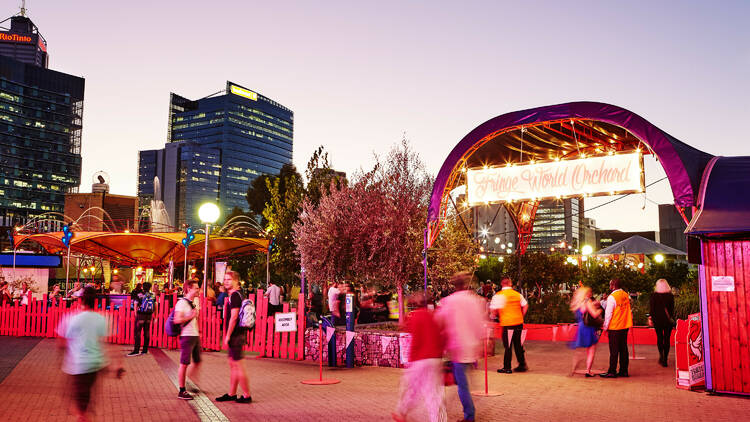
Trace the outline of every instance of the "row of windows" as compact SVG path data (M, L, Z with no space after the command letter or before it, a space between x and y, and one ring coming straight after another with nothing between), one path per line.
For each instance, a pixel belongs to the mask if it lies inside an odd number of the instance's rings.
M292 138L287 135L271 129L264 128L254 124L248 123L242 120L236 118L228 117L229 122L233 123L240 126L254 129L269 133L274 135L282 139L287 141L292 142ZM258 136L257 132L253 136Z
M39 89L35 87L27 87L17 83L6 80L3 77L0 81L0 87L5 91L9 91L14 94L17 94L21 96L27 96L42 99L60 104L71 104L71 98L69 94L61 94Z
M70 125L72 121L72 118L70 114L64 114L57 112L30 107L26 105L14 104L4 101L0 97L0 109L18 115L26 117L39 119L50 122L66 125Z
M287 133L291 135L292 131L291 127L287 127L283 125L280 125L253 115L247 114L240 111L231 111L228 113L245 119L252 120L271 127L276 128Z

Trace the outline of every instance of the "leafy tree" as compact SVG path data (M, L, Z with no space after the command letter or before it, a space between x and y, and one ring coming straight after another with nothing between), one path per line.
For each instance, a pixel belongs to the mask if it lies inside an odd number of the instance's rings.
M293 226L297 221L304 198L304 188L302 178L293 165L285 165L280 174L277 178L267 180L267 187L270 194L270 199L263 211L263 216L267 222L266 230L274 239L274 246L271 252L272 273L283 283L294 282L298 276L299 262L293 238Z
M328 153L324 151L323 145L313 152L313 154L308 162L305 172L305 175L308 181L305 192L306 198L313 206L317 206L322 196L330 193L333 188L338 189L347 184L347 179L342 174L337 172L332 169L328 158Z
M460 271L472 271L476 266L476 275L480 281L490 279L499 283L499 278L495 279L494 275L502 273L502 263L495 258L489 257L480 261L477 267L476 255L479 251L479 247L467 232L457 218L452 219L448 218L438 238L428 252L428 270L429 282L436 290L448 289L451 276Z

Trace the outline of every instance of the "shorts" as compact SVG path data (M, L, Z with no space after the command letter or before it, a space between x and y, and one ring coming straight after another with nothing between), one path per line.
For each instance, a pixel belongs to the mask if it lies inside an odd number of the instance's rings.
M228 350L229 358L235 361L241 360L243 357L243 347L246 342L246 334L244 330L240 333L236 333L230 336L228 344Z
M197 364L201 362L201 356L200 337L196 336L180 336L180 364L187 365L191 364L191 356L193 362Z
M73 398L76 408L81 412L86 412L91 398L91 391L99 373L98 371L88 373L71 375L73 386Z

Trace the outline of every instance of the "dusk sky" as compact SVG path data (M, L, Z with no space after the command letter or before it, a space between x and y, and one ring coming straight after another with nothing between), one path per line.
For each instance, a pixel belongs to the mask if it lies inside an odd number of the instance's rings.
M434 175L455 144L477 125L495 116L520 109L580 100L605 102L631 110L686 143L714 155L750 155L750 143L744 130L750 118L750 24L750 2L630 1L626 2L492 1L375 1L276 2L272 1L155 1L28 0L28 14L48 41L50 68L85 77L82 191L90 191L92 173L103 169L111 175L111 193L134 195L137 187L137 150L162 148L166 140L169 92L196 99L223 89L227 80L244 85L294 110L294 162L301 171L316 146L325 145L336 169L348 172L371 167L373 154L384 154L405 134ZM588 213L601 227L628 230L659 229L655 203L673 202L667 180L647 190L647 200L640 194ZM665 174L658 164L647 164L646 183L662 178ZM3 2L3 14L10 16L18 11L15 0ZM587 209L612 198L586 200Z

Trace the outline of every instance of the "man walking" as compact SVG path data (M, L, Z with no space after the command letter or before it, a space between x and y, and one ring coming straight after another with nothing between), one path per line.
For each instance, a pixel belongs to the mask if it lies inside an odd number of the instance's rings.
M506 277L501 280L502 290L496 294L492 298L490 305L491 311L497 313L502 330L502 340L504 347L504 363L503 368L496 371L499 373L526 372L528 368L526 363L524 350L521 342L523 327L524 317L528 309L528 302L523 296L512 288L512 282L510 278ZM515 349L516 358L518 362L518 366L513 370L510 369L512 360L512 349ZM511 338L509 341L509 332Z
M182 325L179 339L180 345L180 364L178 372L179 391L178 398L185 400L192 400L193 398L186 390L186 379L187 369L191 362L191 358L194 365L191 373L193 377L197 374L200 367L201 359L200 333L198 323L198 309L193 302L194 298L199 294L200 290L198 283L194 280L189 280L184 283L183 289L184 293L184 297L179 299L175 305L174 324Z
M620 280L615 278L610 281L610 288L612 291L607 300L603 330L608 331L610 358L609 367L607 372L599 375L604 378L629 377L628 373L629 359L627 347L627 336L629 328L633 326L631 308L629 295L621 289L621 284ZM617 371L618 357L620 366L619 372Z
M156 308L156 301L155 297L151 291L151 283L146 281L143 285L143 291L137 295L137 299L135 303L136 313L136 318L134 336L134 350L126 356L137 356L143 354L147 354L150 338L150 329L152 316ZM143 337L143 345L142 352L139 353L141 342L141 334Z
M452 363L453 373L458 390L458 394L463 408L464 417L463 421L475 421L475 410L468 383L467 372L473 363L478 360L486 334L488 320L485 309L486 301L470 289L471 274L467 272L459 272L452 277L451 282L455 289L455 293L443 298L436 314L436 319L441 326L446 337L446 349Z
M225 315L224 319L225 323L223 346L228 349L228 354L230 370L230 386L229 393L216 398L216 402L234 401L238 403L252 403L248 379L242 364L243 354L242 348L246 341L246 329L239 324L239 312L242 305L243 298L239 289L240 285L239 274L234 271L226 271L223 281L224 286L228 293L229 299L229 303L225 306L224 311ZM237 397L237 389L239 385L243 389L244 396Z

